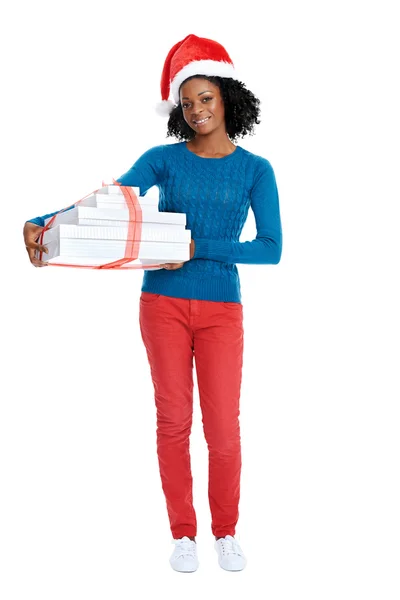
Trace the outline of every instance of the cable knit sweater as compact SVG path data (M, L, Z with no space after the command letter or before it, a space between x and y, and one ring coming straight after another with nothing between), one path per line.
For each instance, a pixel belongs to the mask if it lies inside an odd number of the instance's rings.
M142 291L182 298L231 302L241 302L241 290L237 264L276 264L280 261L282 249L282 234L278 192L273 168L267 159L252 153L238 145L232 153L222 158L206 158L198 156L188 149L186 142L154 146L142 154L128 171L116 180L122 185L139 187L141 197L154 185L159 189L159 211L186 213L187 221L186 228L191 230L191 236L195 242L195 252L192 259L184 263L183 267L175 270L164 269L143 271ZM250 206L254 214L257 233L255 240L238 242ZM44 220L56 212L30 220L39 225L44 225Z

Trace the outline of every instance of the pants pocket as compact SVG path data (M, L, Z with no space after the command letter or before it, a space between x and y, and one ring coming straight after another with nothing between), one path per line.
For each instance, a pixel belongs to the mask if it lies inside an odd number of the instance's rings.
M140 301L141 305L155 304L159 299L162 295L161 294L157 294L146 292L141 292Z

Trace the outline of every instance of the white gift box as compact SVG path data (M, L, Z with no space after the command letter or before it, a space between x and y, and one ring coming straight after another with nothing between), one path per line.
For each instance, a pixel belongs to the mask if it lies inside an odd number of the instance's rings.
M99 189L97 193L106 194L118 194L122 195L122 190L121 190L119 185L106 185ZM139 196L140 192L140 188L138 187L130 186L126 186L124 187L129 187L134 191L137 196Z
M79 202L79 206L95 207L102 208L111 208L126 209L127 205L124 196L122 194L105 195L107 194L94 193ZM137 202L141 207L152 208L154 210L158 209L158 205L159 199L154 197L146 197L137 196Z
M102 241L107 240L128 241L129 227L127 225L118 227L114 226L82 226L71 224L61 224L44 231L43 242L45 245L47 240L52 240L58 238L64 238ZM129 239L146 241L167 242L190 243L191 237L191 231L186 229L169 228L168 226L161 228L153 228L151 223L135 223L132 228L133 238Z
M91 265L96 266L124 258L128 234L128 227L83 226L66 224L61 224L46 230L43 236L43 243L50 252L42 254L42 260L50 263ZM190 249L191 231L185 229L177 230L166 227L162 229L152 229L150 225L146 227L141 223L141 238L136 240L135 249L139 250L136 261L140 264L154 264L170 262L184 262L190 259ZM140 234L135 227L134 239Z
M113 185L109 185L101 188L86 198L80 201L80 206L107 208L127 208L126 201L120 186ZM124 186L128 189L132 190L135 194L138 202L140 206L151 207L154 209L158 209L159 198L153 195L148 193L144 196L140 197L140 187Z
M83 224L82 219L90 219L114 221L121 221L125 222L129 221L130 214L128 208L122 208L118 209L114 208L96 208L83 206L80 204L76 207L57 214L52 226L64 223L69 223L78 225ZM186 213L181 213L161 212L145 207L141 207L141 213L142 223L147 222L156 224L186 226ZM45 226L53 218L53 216L45 220ZM135 216L138 221L138 213Z

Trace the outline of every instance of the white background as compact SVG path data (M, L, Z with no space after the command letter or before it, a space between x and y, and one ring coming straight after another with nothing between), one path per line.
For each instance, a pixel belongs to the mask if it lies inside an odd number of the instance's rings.
M394 2L273 2L217 3L51 2L15 2L2 12L1 172L3 239L1 314L1 403L0 596L4 599L126 599L142 597L242 598L250 593L273 600L358 598L398 600L400 592L399 447L399 223L395 209L399 201L398 25ZM164 59L172 46L191 32L224 44L248 88L261 99L262 124L239 145L270 160L278 182L283 232L283 254L279 265L239 265L244 309L245 347L241 407L243 470L238 537L249 563L242 573L226 573L218 565L211 532L207 492L207 450L202 429L196 381L191 448L200 568L194 575L175 573L167 562L173 548L156 455L155 410L149 365L139 331L138 314L142 271L98 271L32 267L24 247L21 228L26 220L67 206L126 171L148 147L177 140L166 138L166 120L154 113ZM240 240L251 240L257 235L251 210Z

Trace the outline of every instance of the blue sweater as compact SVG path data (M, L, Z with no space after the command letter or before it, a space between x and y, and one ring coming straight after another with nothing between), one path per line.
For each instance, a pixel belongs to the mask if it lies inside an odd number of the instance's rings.
M189 299L234 302L241 302L241 290L237 264L276 264L280 261L282 249L282 234L278 192L273 169L268 160L237 146L233 153L221 158L206 158L198 156L187 148L186 141L152 147L142 154L129 170L116 180L123 185L139 187L141 197L154 185L159 189L159 211L186 213L187 219L186 228L191 230L191 236L195 242L195 253L192 259L184 263L183 267L175 270L164 269L143 271L142 291ZM256 238L252 241L238 242L250 205L254 214L257 232ZM56 212L29 221L44 226L44 220Z

